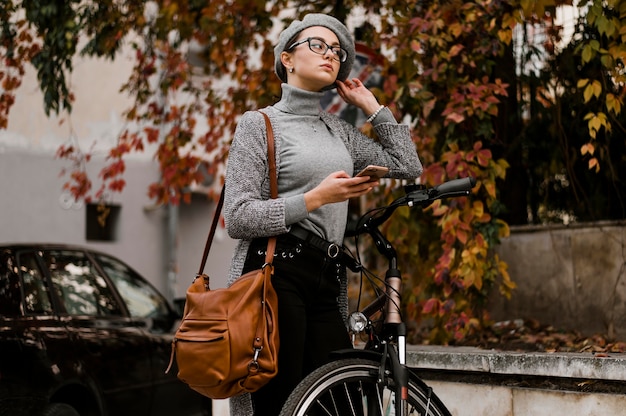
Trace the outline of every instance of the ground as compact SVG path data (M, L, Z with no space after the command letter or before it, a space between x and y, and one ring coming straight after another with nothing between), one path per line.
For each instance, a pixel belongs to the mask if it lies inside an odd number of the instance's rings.
M552 326L543 324L531 319L499 322L477 333L470 336L456 345L475 346L480 348L513 351L560 352L589 352L599 356L610 353L621 353L626 352L626 342L611 340L605 335L584 336L576 331L563 331Z

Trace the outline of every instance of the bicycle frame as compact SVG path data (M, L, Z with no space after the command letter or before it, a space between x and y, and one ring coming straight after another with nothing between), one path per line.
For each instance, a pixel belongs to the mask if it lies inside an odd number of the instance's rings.
M458 196L467 196L475 183L474 178L465 178L447 182L437 187L428 189L422 188L410 192L406 195L396 200L383 210L381 215L375 215L378 211L365 214L357 224L354 235L367 233L371 236L379 253L387 259L388 265L385 277L385 292L360 312L361 316L351 318L360 322L363 329L369 331L369 340L365 348L366 351L374 351L380 353L379 382L383 382L385 375L385 369L388 362L393 368L393 372L396 398L401 398L395 402L395 416L407 416L407 405L409 370L406 364L406 326L402 319L401 312L401 301L402 279L398 264L396 251L392 245L381 232L378 227L388 219L396 208L403 206L428 205L437 199ZM384 307L384 320L381 332L377 333L370 319L371 315ZM362 325L363 320L367 321L367 325ZM352 328L356 333L357 328Z
M377 227L370 228L368 232L373 239L376 247L380 253L387 258L388 266L385 278L385 293L370 305L369 311L375 312L382 299L384 303L384 313L385 319L383 325L382 336L375 342L374 329L369 319L371 313L367 316L370 333L370 343L365 347L374 350L381 349L381 365L379 369L379 380L384 377L388 358L393 369L392 373L395 377L395 396L402 399L395 402L395 415L400 416L407 415L408 377L408 369L406 365L406 326L402 319L401 310L401 300L402 280L401 273L397 266L397 252Z

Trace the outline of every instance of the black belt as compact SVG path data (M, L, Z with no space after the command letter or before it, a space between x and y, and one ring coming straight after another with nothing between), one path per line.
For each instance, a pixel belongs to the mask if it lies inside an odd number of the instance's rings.
M340 246L334 243L330 242L307 230L297 225L293 225L289 233L294 236L311 246L322 251L327 257L334 259L340 256L342 251Z

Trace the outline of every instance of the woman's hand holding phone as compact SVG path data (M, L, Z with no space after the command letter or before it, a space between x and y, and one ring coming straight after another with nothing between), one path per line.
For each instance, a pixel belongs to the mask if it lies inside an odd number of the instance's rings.
M366 176L370 177L370 181L377 181L384 176L389 172L389 168L380 166L373 165L369 165L357 174L356 177L361 177Z
M317 186L304 194L307 211L310 212L326 204L340 202L363 195L370 191L375 184L379 179L379 175L382 176L388 172L388 168L375 166L370 166L351 178L345 171L334 172L327 177ZM354 180L358 177L369 177L369 180Z

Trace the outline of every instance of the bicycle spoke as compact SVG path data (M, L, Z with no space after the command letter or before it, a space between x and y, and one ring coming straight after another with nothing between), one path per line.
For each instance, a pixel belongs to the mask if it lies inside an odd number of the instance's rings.
M327 416L333 416L333 415L324 405L320 400L317 400L316 402L319 407L324 411ZM336 412L336 408L335 410L335 414L337 414Z
M288 400L281 416L387 416L396 415L396 397L395 390L385 383L393 378L380 381L378 372L379 362L360 359L347 359L330 363L312 374L301 383ZM451 416L432 391L415 377L411 376L409 383L409 396L406 404L407 416Z
M348 400L348 406L350 407L350 411L352 415L353 416L357 416L354 406L354 402L352 400L352 396L348 387L348 383L343 383L343 388L346 395L346 399Z

